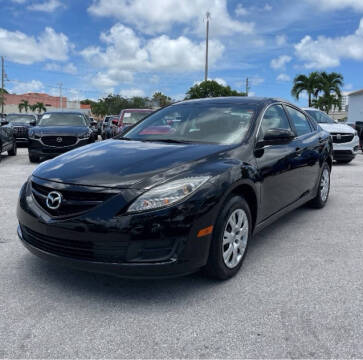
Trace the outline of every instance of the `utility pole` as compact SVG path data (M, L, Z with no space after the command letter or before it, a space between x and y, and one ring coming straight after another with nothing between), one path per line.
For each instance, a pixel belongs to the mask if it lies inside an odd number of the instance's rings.
M5 57L1 56L1 70L2 68L1 75L1 92L0 96L1 100L1 114L3 117L4 111L4 96L5 92L4 85L5 77L4 62L4 58Z
M207 81L208 79L208 55L209 37L209 28L210 12L207 12L206 15L206 45L205 62L205 76L204 80Z
M63 102L62 93L62 89L63 83L58 83L57 85L59 86L60 100L60 108L62 112L63 110Z
M250 89L249 84L249 80L247 76L246 81L246 89L245 93L246 91L246 96L248 96L249 90Z

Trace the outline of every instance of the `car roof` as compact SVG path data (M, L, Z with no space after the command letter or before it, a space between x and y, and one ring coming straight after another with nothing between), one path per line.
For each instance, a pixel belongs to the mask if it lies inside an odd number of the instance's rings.
M266 105L276 102L280 102L289 103L289 102L283 99L266 97L258 97L236 96L231 96L229 97L224 97L204 98L198 99L184 100L174 104L195 103L216 103L214 104L223 103L246 104L257 106Z
M153 111L153 109L145 108L131 108L127 109L120 110L123 112L129 111L132 112L140 112Z
M74 114L85 115L81 112L75 111L50 111L48 112L43 113L46 114Z
M305 111L307 111L307 110L311 111L322 112L320 109L312 108L308 108L310 107L306 108L301 108Z

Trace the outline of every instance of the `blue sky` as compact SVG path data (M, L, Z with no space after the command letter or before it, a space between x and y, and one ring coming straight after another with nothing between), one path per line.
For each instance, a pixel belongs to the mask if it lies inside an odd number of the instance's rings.
M315 70L337 71L344 75L346 91L363 88L363 0L132 0L0 0L2 19L0 25L0 55L5 56L7 77L6 88L17 93L32 91L45 92L56 95L60 93L56 85L63 82L64 94L72 99L99 98L111 92L125 96L151 96L154 91L161 91L176 99L182 98L189 87L204 78L204 45L205 25L203 17L207 10L211 12L210 39L210 66L209 77L239 90L244 90L245 78L249 78L252 94L285 98L291 100L290 92L294 75L301 73L308 73ZM307 105L304 97L299 101L300 105Z

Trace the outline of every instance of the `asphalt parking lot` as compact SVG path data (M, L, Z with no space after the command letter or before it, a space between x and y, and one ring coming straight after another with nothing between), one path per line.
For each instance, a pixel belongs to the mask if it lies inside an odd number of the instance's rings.
M17 157L1 156L0 169L0 358L261 358L363 358L363 231L362 227L363 201L363 157L361 153L350 165L334 165L332 176L332 185L329 203L323 210L312 210L306 207L300 208L260 233L250 245L249 252L241 272L228 282L211 281L198 274L172 280L134 281L80 272L51 265L31 255L19 242L16 235L17 222L15 212L19 189L35 167L29 163L26 149L20 149Z

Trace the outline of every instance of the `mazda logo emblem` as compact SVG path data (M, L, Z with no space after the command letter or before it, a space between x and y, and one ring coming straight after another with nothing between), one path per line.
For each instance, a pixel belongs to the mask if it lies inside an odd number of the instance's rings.
M60 143L63 141L62 137L57 137L56 140L59 144Z
M49 193L46 200L46 204L49 209L56 210L59 208L62 202L63 197L62 194L56 191L53 191Z

